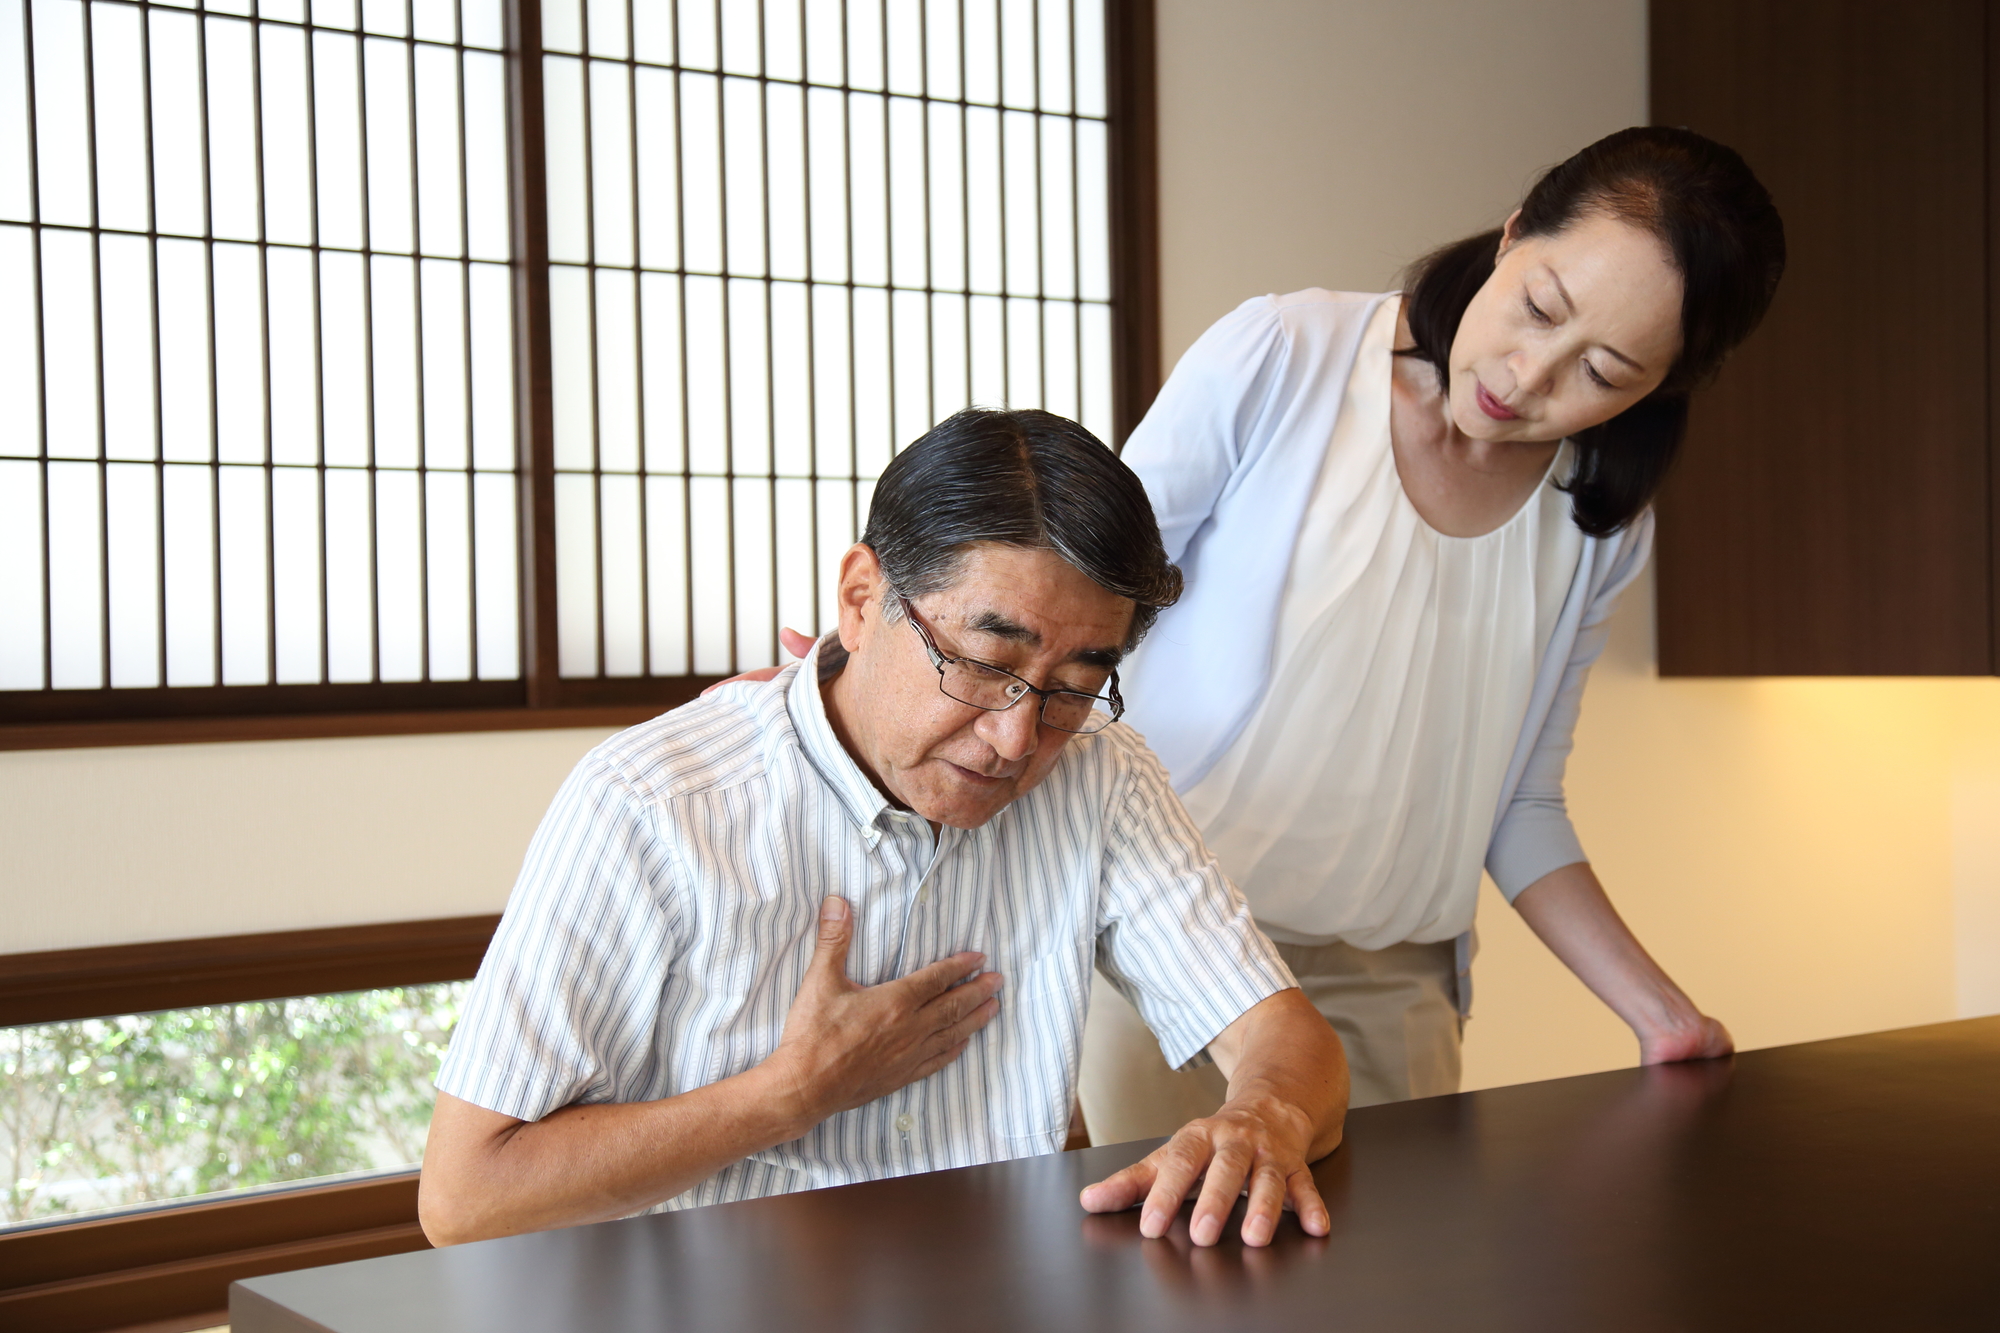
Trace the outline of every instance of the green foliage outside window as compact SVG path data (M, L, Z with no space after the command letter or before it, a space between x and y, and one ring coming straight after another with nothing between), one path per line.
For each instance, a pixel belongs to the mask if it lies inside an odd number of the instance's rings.
M418 1163L435 1092L431 1082L463 1000L466 983L448 983L0 1029L0 1151L1 1225L285 1181Z

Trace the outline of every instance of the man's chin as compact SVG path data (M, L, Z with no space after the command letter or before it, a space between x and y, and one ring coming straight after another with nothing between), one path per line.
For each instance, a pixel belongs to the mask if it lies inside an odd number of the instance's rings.
M1017 796L1018 777L988 778L956 765L940 761L943 770L933 788L912 805L917 813L932 822L967 830L976 829L989 821Z

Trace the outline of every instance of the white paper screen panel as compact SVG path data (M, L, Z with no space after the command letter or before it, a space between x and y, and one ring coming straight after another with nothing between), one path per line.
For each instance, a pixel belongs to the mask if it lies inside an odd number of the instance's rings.
M126 0L0 0L0 561L0 691L519 679L522 643L509 179L501 0L130 2ZM543 11L554 428L559 670L567 678L708 675L774 661L776 625L823 626L834 560L859 531L874 479L896 450L963 405L1047 406L1109 437L1111 367L1103 14L1095 0L552 0Z
M0 690L518 679L520 654L507 151L500 1L137 3L110 0L0 0L0 489Z
M895 451L964 405L1047 407L1110 438L1112 381L1103 10L1092 0L545 0L543 15L560 672L567 677L720 674L777 660L776 626L814 630L830 623L833 562L860 532L873 483Z

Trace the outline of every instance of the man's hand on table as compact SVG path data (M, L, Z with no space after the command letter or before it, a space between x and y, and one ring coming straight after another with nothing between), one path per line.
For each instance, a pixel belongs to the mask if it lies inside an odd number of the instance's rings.
M1341 1140L1349 1088L1344 1052L1331 1027L1296 988L1273 994L1241 1015L1210 1043L1210 1052L1229 1080L1230 1100L1212 1116L1192 1121L1148 1157L1083 1190L1079 1202L1090 1213L1121 1211L1143 1203L1140 1231L1148 1239L1165 1235L1185 1199L1200 1188L1188 1231L1195 1245L1211 1246L1220 1239L1236 1199L1247 1194L1248 1203L1240 1234L1245 1245L1262 1246L1271 1242L1283 1211L1291 1207L1309 1235L1326 1235L1331 1224L1308 1165L1334 1150Z
M778 1048L763 1064L785 1090L804 1131L825 1118L895 1092L953 1062L965 1049L971 1037L998 1013L1001 974L979 971L984 956L972 952L959 953L899 979L865 988L848 978L846 964L853 930L851 908L842 898L824 899L815 954L786 1020Z
M1192 1121L1147 1157L1083 1191L1080 1201L1088 1212L1120 1212L1143 1200L1140 1233L1150 1239L1166 1234L1186 1198L1200 1187L1188 1234L1196 1245L1211 1246L1219 1240L1238 1196L1249 1196L1241 1233L1244 1244L1258 1247L1270 1243L1284 1208L1292 1209L1309 1235L1326 1235L1330 1221L1305 1157L1313 1129L1304 1112L1271 1097L1230 1100L1213 1116Z

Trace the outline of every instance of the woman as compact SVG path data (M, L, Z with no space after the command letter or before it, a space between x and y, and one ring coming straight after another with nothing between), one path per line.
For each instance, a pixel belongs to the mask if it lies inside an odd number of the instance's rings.
M1482 864L1550 949L1635 1030L1644 1063L1728 1054L1732 1040L1646 954L1608 901L1564 813L1562 776L1587 672L1603 646L1616 597L1642 569L1651 542L1651 501L1683 434L1689 394L1761 320L1784 266L1783 226L1767 194L1736 153L1686 130L1638 127L1607 137L1546 173L1501 230L1467 238L1420 261L1404 293L1361 295L1310 291L1249 301L1214 326L1186 354L1123 453L1151 495L1168 548L1189 582L1126 671L1127 716L1163 758L1209 843L1348 1050L1356 1105L1456 1091L1470 940ZM1170 1073L1127 1004L1097 1004L1084 1058L1083 1109L1099 1143L1157 1133L1221 1100L1213 1070Z

